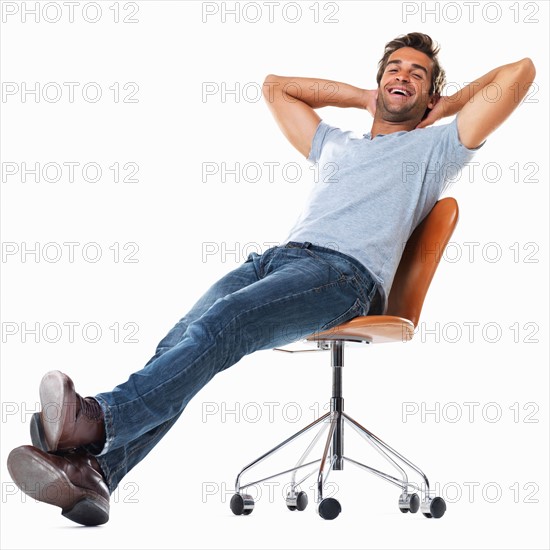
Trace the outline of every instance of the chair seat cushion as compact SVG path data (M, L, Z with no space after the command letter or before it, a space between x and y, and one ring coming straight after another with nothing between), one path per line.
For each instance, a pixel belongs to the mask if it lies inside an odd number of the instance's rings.
M412 339L414 331L414 325L410 320L400 317L385 315L373 315L371 316L358 316L347 322L328 330L310 335L307 339L309 341L332 340L363 341L370 343L406 342Z

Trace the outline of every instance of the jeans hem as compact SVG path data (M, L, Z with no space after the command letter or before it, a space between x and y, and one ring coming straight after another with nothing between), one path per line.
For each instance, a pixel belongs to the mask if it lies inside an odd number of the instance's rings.
M115 436L113 424L113 416L111 411L109 405L105 399L99 395L94 396L94 398L100 405L104 415L105 437L105 442L103 448L100 453L97 454L96 457L101 457L108 453L111 449Z

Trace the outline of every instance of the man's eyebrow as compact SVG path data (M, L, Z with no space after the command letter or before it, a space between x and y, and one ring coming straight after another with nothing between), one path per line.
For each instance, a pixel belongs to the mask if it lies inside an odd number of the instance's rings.
M427 69L423 66L418 64L412 63L411 65L413 68L423 70L425 73L427 77L428 73ZM397 59L395 60L388 61L386 67L391 63L400 64L402 63L402 60Z

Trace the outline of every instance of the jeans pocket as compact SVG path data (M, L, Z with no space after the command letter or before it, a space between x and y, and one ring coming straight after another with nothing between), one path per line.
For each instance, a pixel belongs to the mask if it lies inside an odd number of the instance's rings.
M358 297L351 307L343 313L321 327L318 332L320 332L331 329L356 317L363 314L364 307L360 299Z
M370 281L361 276L357 276L350 280L350 285L355 291L361 302L362 308L361 315L368 315L370 308L370 297L374 292L375 288Z

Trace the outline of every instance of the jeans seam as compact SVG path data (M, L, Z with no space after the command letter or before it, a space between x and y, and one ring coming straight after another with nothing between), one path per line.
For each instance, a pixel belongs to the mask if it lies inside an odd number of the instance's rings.
M352 282L356 285L356 290L362 301L364 309L367 310L372 298L373 290L376 290L376 285L372 284L372 289L368 290L368 285L362 276L356 274Z
M251 252L249 255L248 259L243 263L252 263L252 266L254 270L255 275L259 280L261 278L259 274L257 269L255 259L260 256L255 252Z
M270 261L280 247L272 247L267 249L264 253L260 255L260 259L257 270L255 264L254 266L257 276L259 280L265 278L266 274L266 264Z

